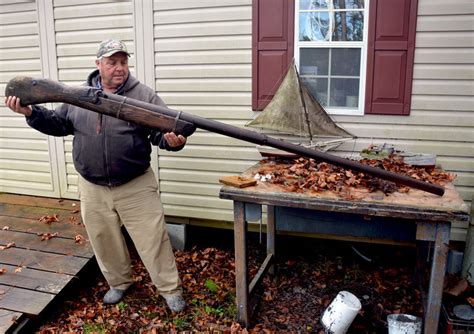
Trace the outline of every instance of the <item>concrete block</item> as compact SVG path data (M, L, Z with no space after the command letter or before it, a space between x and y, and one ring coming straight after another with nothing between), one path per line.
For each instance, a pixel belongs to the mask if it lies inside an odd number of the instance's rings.
M446 273L448 274L457 275L461 274L462 269L463 257L464 253L456 250L449 250L446 269Z
M187 233L186 234L187 226L186 224L176 224L168 223L166 224L171 243L173 247L179 250L184 250L186 245Z

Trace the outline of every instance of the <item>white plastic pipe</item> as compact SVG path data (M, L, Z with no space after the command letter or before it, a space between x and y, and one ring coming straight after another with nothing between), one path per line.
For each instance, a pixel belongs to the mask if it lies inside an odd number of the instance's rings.
M345 334L361 308L361 304L358 298L350 292L344 291L338 292L338 294L326 309L321 320L321 321L327 332L335 334Z

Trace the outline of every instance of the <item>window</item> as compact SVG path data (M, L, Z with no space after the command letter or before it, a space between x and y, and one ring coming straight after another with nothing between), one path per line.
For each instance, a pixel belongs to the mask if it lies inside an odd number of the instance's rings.
M413 74L417 11L418 0L316 0L252 0L252 110L262 110L271 100L293 59L299 67L302 78L330 113L358 115L367 114L390 115L409 115Z
M367 1L361 0L295 0L295 61L298 66L301 78L314 95L329 113L340 114L363 114L364 78L366 60L367 28Z

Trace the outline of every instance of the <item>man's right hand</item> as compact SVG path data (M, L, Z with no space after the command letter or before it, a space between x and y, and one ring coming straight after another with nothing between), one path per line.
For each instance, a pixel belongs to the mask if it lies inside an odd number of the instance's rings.
M7 96L9 97L5 97L5 105L13 111L24 115L28 117L32 115L32 110L30 106L21 107L20 102L20 98L19 98L15 96Z

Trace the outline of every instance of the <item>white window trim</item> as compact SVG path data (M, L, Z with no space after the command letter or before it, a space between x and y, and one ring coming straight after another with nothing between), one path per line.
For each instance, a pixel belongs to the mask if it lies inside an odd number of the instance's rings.
M295 0L295 7L294 52L295 63L298 69L299 68L300 48L305 47L323 47L336 48L340 47L349 48L353 47L361 49L360 69L359 102L357 109L344 108L324 107L328 114L337 115L364 116L365 94L367 63L368 35L369 8L370 0L365 0L364 17L364 25L363 42L332 42L329 44L326 42L314 41L310 42L306 41L303 42L299 41L299 14L300 0Z

